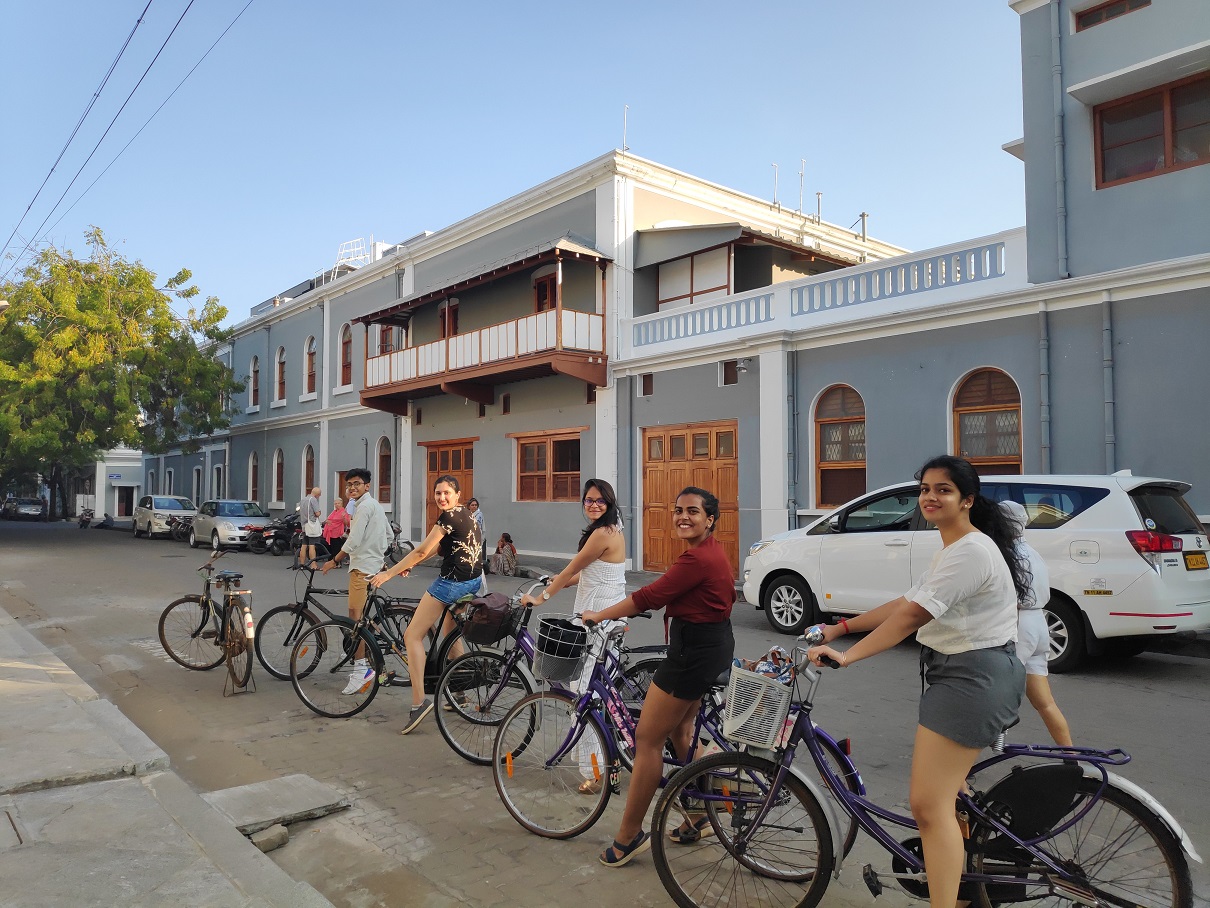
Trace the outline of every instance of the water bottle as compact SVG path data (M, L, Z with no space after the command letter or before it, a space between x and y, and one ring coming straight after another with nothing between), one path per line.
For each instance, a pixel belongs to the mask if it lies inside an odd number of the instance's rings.
M254 639L255 635L255 627L251 611L249 606L245 605L243 609L244 615L244 625L245 637L250 641Z

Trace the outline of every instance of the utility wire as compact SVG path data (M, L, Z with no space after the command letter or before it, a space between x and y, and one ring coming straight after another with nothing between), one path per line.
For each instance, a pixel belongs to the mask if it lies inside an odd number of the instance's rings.
M141 133L151 122L204 61L222 39L235 25L243 14L251 5L254 0L249 0L228 26L215 40L197 62L118 153L101 172L52 225L48 233L52 232L62 220L88 193L138 137Z
M110 131L117 120L154 65L195 1L190 1L140 78L123 103L86 159L54 205L34 233L35 238L41 234L42 229L61 203ZM33 242L32 238L6 271L0 275L0 279L7 276L17 265L22 257L30 248Z
M12 232L0 251L0 255L6 250L26 217L74 139L84 121L92 109L128 46L154 0L148 0L147 5L140 15L90 100L49 171L36 192L33 198L14 227Z

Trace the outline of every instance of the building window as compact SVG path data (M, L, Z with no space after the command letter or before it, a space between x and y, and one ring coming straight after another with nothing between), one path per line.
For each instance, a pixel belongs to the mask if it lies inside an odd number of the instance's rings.
M280 401L284 401L286 397L286 353L283 346L277 350L275 366L276 373L275 378L275 400Z
M541 312L555 308L557 296L556 275L552 273L535 279L534 286L535 312Z
M378 325L379 337L379 342L378 349L379 355L384 355L393 352L398 348L397 339L397 330L393 326L385 325Z
M258 457L256 452L251 452L249 459L249 500L259 502L260 498L259 493L259 470Z
M957 454L971 462L981 475L1021 474L1021 418L1020 393L1013 379L1001 370L985 369L971 374L959 387L954 400L954 426Z
M316 392L316 359L317 347L315 338L313 336L308 338L304 350L305 393L312 394Z
M203 490L203 472L201 467L195 467L192 472L192 493L191 498L195 507L201 503Z
M730 247L725 246L662 263L658 267L658 303L661 308L674 308L708 302L725 297L730 293L731 279Z
M148 472L147 479L147 492L152 495L158 494L158 490L156 482L156 474L154 470Z
M720 363L720 386L734 385L738 383L738 360L728 360Z
M580 470L580 435L577 431L573 433L549 433L539 436L518 437L518 468L517 479L518 501L576 501L579 496Z
M174 495L174 470L170 468L165 470L164 477L164 495Z
M352 334L350 325L346 324L342 328L340 336L340 351L341 373L340 379L342 387L352 384Z
M1204 164L1210 162L1210 76L1202 75L1094 107L1096 146L1097 187L1101 188Z
M310 490L315 487L315 464L314 451L311 445L307 445L304 450L303 461L303 474L304 480L303 491L303 495L309 494Z
M485 418L486 414L487 408L485 404L480 403L478 406L478 418Z
M1111 0L1111 2L1104 3L1076 14L1076 30L1080 31L1119 17L1128 13L1151 5L1151 0Z
M379 442L377 462L378 474L377 498L380 503L387 504L391 503L392 452L391 443L388 438L382 437Z
M223 468L220 464L213 467L213 473L211 498L220 498L224 497L223 475Z
M645 373L640 376L640 396L645 397L649 397L653 395L654 391L654 378L653 373Z
M816 507L836 507L866 492L866 428L864 402L860 394L849 386L836 386L826 391L817 404L815 416L817 466L816 485Z
M506 393L501 396L501 412L503 415L507 415L511 413L511 393Z
M418 407L416 409L415 423L417 426L422 425L422 409Z
M284 457L281 448L275 450L273 457L274 479L274 501L281 502L285 501Z
M595 404L597 397L597 386L589 382L586 386L586 404Z
M249 388L249 406L254 407L259 406L259 357L253 357L250 365Z
M458 335L458 301L451 299L440 304L438 309L440 340Z

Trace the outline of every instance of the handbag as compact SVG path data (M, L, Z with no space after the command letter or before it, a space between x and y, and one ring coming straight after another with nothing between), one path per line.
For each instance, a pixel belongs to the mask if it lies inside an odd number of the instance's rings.
M323 529L322 524L319 519L313 517L306 522L304 526L304 534L308 537L314 538L322 535Z
M515 628L514 614L509 597L502 593L492 592L471 601L463 629L463 636L466 641L478 645L491 645L507 637Z

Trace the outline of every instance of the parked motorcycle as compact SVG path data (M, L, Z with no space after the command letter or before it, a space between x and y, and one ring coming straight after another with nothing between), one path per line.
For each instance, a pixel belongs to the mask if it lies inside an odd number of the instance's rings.
M82 508L79 515L79 528L84 529L89 527L94 517L94 510L90 508Z
M262 554L267 551L271 552L275 556L283 554L289 548L291 539L298 524L298 517L296 513L273 519L263 529L253 531L249 534L248 541L249 550L256 554Z
M166 524L173 539L177 541L187 541L193 518L192 516L169 515L166 520Z

